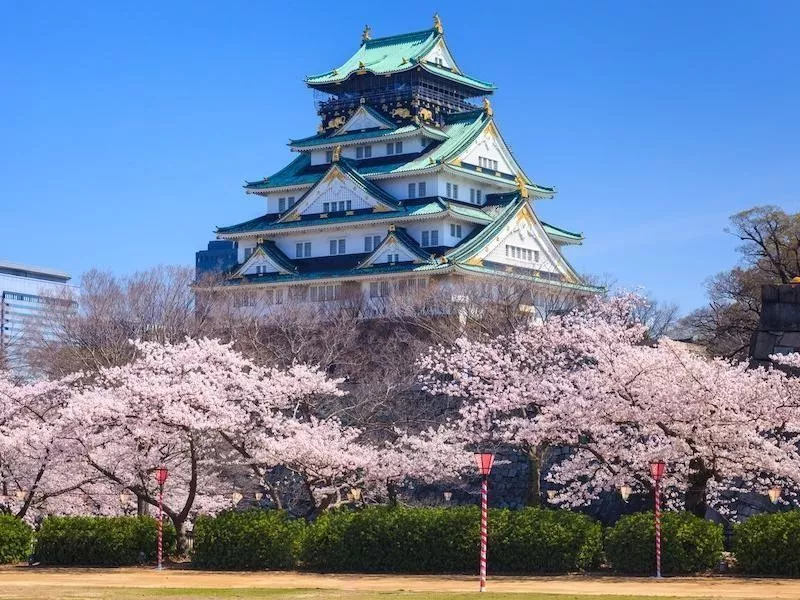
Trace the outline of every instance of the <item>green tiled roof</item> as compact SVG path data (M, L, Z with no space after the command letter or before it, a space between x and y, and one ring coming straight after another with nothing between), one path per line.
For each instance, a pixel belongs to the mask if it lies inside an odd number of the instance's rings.
M554 226L540 220L540 222L546 233L551 236L566 238L579 242L584 239L583 233L576 233L563 229Z
M466 271L520 279L558 287L583 291L594 293L603 292L605 288L578 283L572 283L560 280L552 279L519 272L508 272L504 270L494 269L490 267L464 264L457 264L458 268Z
M469 258L475 252L483 246L503 228L513 217L523 203L528 200L516 195L515 199L511 202L499 213L494 221L479 231L475 234L468 237L460 244L449 251L446 255L449 260L456 262Z
M277 283L282 284L299 282L316 281L345 277L354 279L382 274L425 272L451 269L451 265L429 263L417 264L406 262L407 263L377 265L367 268L351 268L282 274L246 275L240 278L226 279L225 285L235 286L240 285Z
M313 218L296 221L278 222L278 215L274 213L269 213L254 219L230 226L218 227L215 233L224 235L266 232L308 226L314 226L347 223L358 223L367 221L392 220L442 214L449 211L453 214L477 221L481 221L485 224L492 222L493 217L479 208L463 205L441 198L437 198L431 202L403 206L392 212L356 212L350 215L322 218L315 214Z
M311 149L315 147L332 146L344 143L374 139L382 139L408 135L420 131L424 132L427 136L436 139L446 139L446 134L439 130L428 127L410 124L402 127L390 129L374 129L338 135L328 135L320 134L296 140L291 140L288 145L293 148Z
M447 116L443 134L448 138L429 151L408 159L390 163L364 164L357 167L360 174L367 176L379 174L400 173L428 168L454 157L478 136L490 118L483 109ZM253 190L264 189L295 185L307 185L315 182L323 176L324 171L320 169L310 170L310 156L304 153L280 171L264 180L245 183L245 188Z
M344 81L357 71L366 71L378 75L384 75L402 72L419 66L432 73L483 92L490 92L495 88L492 84L424 62L419 61L434 48L442 36L435 28L423 31L367 40L359 48L345 63L336 69L318 75L306 77L306 83L311 86L331 84Z

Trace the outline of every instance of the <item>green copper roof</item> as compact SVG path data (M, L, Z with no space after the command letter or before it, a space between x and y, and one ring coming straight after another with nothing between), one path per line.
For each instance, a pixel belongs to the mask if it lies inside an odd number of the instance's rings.
M306 83L311 86L331 84L347 80L355 72L368 72L378 75L386 75L406 71L419 66L430 72L482 92L490 92L495 88L492 84L425 62L420 62L422 58L432 50L443 36L435 28L423 31L367 40L359 48L345 63L336 69L317 75L306 77Z
M293 148L301 148L309 151L315 147L332 146L351 142L364 141L374 139L378 140L410 135L420 131L435 139L444 139L448 136L441 131L429 127L410 124L402 127L390 129L374 129L338 135L328 135L320 134L296 140L291 140L288 145Z
M576 233L563 229L554 226L542 221L539 221L548 235L552 237L560 237L569 239L578 242L582 242L584 238L583 233Z
M605 288L598 286L593 286L580 283L571 283L566 281L533 275L519 270L509 272L504 269L496 269L489 266L481 266L458 263L457 268L465 271L507 277L544 284L556 287L595 293L604 292Z

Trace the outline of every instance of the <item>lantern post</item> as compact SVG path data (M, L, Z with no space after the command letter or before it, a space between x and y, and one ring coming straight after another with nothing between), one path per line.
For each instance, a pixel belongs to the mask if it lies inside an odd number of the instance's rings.
M494 459L494 454L490 453L474 453L475 461L482 478L481 493L481 513L480 536L480 592L486 592L487 554L488 530L488 477L491 471Z
M655 530L655 544L656 566L656 578L661 578L661 509L660 484L665 472L665 463L661 460L650 462L650 472L654 482L655 505L654 508Z
M157 524L158 537L157 544L157 569L162 571L163 547L163 488L168 476L168 471L166 467L162 466L156 469L155 477L159 487L159 496L158 500L159 508L159 514Z

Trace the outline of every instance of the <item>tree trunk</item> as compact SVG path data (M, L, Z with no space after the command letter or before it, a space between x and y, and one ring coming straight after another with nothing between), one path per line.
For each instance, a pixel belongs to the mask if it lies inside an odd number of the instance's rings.
M526 499L526 505L537 507L542 505L541 488L542 466L548 454L548 447L537 446L529 448L527 452L529 474L528 472L528 485Z
M695 458L690 461L690 473L688 479L688 486L685 497L685 510L704 519L708 508L706 494L707 483L714 474L705 467L703 460L699 458Z
M176 556L184 556L186 549L185 524L185 520L172 518L172 522L176 532ZM167 554L167 549L165 549L165 554Z

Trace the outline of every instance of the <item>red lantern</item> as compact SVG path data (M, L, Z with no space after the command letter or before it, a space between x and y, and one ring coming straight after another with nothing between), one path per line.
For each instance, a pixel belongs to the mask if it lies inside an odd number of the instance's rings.
M664 461L658 460L650 463L650 471L651 475L654 480L659 481L664 475L666 466Z
M488 477L492 468L494 459L494 454L490 453L474 453L474 458L478 469L482 477Z
M168 469L162 466L157 468L155 472L155 477L157 482L159 486L163 486L166 481L168 476Z

